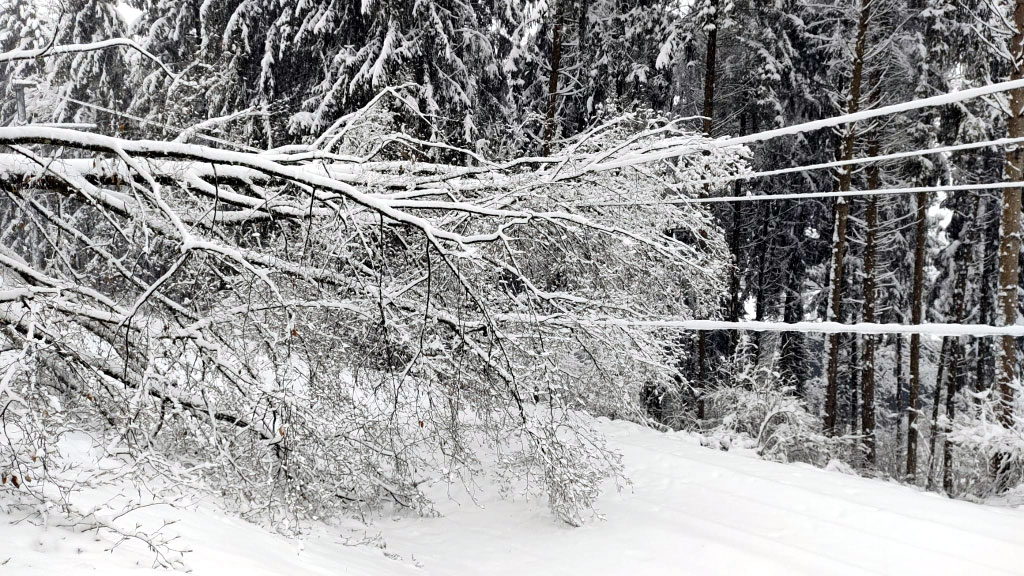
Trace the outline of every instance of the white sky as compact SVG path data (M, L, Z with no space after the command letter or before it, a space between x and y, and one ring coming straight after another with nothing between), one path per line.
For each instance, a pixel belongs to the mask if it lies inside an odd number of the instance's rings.
M130 25L138 18L142 11L126 4L120 1L115 8L121 17L126 23Z

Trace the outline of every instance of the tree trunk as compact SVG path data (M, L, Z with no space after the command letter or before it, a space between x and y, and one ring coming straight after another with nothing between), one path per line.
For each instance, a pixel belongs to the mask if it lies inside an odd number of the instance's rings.
M755 321L760 322L765 321L767 303L766 286L766 273L769 262L768 255L773 252L773 243L769 241L765 244L758 247L757 254L757 279L755 295ZM759 236L761 240L769 238L769 223L774 216L773 202L769 200L761 203L761 226ZM756 365L761 359L763 332L755 332L750 335L753 346L753 357Z
M843 197L839 197L835 202L832 259L830 278L831 283L829 320L838 321L840 317L843 280L843 260L845 256L849 206ZM870 15L870 0L861 0L851 79L846 112L851 115L859 110L859 106L867 28ZM839 351L839 334L832 334L829 338L829 353L827 373L827 386L825 408L824 429L825 435L834 435L836 420ZM855 134L854 126L849 125L844 139L842 151L843 160L852 160L854 152ZM852 177L852 168L848 165L841 170L839 188L842 193L850 190Z
M979 248L980 278L979 316L978 320L979 324L988 324L992 322L994 309L991 278L995 277L995 255L991 249L994 245L994 239L987 221L989 219L988 212L992 206L986 197L985 204L984 218L979 219L979 223L982 227L981 238L981 244ZM976 393L991 388L992 351L992 341L990 337L977 337L977 345L976 374L974 383ZM980 399L975 400L980 403Z
M562 21L561 0L554 0L554 22L552 36L552 45L550 63L550 70L544 139L541 155L546 156L550 153L550 145L555 133L555 120L560 70L562 41L561 37Z
M802 334L790 332L782 332L780 336L780 345L782 352L782 357L780 361L783 377L794 386L798 397L806 398L805 381L805 376L807 368L804 364ZM803 303L800 294L802 272L794 269L791 261L784 267L785 273L784 323L794 323L801 320Z
M706 135L711 136L713 108L716 58L717 30L717 10L718 0L711 0L711 7L714 12L711 20L707 25L712 28L708 32L706 57L705 64L706 68L704 89L703 118L703 130ZM703 331L698 331L698 379L697 386L703 397L703 391L706 387L706 375L705 368L707 349L706 339L708 335ZM704 413L704 403L701 399L698 406L699 418Z
M876 338L872 335L864 335L862 339L861 408L861 430L865 452L866 463L872 466L876 463L875 417L875 350ZM868 196L865 217L866 234L864 254L863 313L863 323L875 323L876 276L877 196ZM868 168L868 189L879 189L879 167L873 163ZM877 140L873 137L868 146L868 156L877 156L879 151Z
M951 424L955 415L955 405L956 393L960 386L961 373L962 344L955 338L952 343L952 351L950 369L947 378L946 415L947 421ZM950 497L954 496L953 475L952 446L947 436L943 445L943 491Z
M732 202L732 226L730 244L735 266L732 272L730 287L729 320L735 322L739 320L740 314L740 285L741 281L740 270L741 263L742 215L741 202ZM740 115L740 136L746 135L746 113ZM733 331L731 341L731 352L734 352L737 344L739 331ZM734 196L741 196L741 183L738 179L734 184Z
M956 275L953 297L953 322L961 324L966 321L966 303L967 281L970 271L973 248L978 240L980 201L980 195L976 195L974 200L967 224L969 228L954 257L953 269ZM962 361L964 356L963 345L958 337L945 337L943 341L943 356L948 355L950 362L946 377L947 384L945 410L947 422L951 423L954 417L956 392L960 389L963 376ZM952 477L952 456L951 445L947 440L943 442L943 489L947 495L952 495L953 486ZM935 458L935 444L939 429L938 420L939 389L942 384L942 367L940 363L938 377L936 383L935 405L933 411L934 430L930 448L931 460Z
M944 374L951 337L943 337L941 345L934 391L932 411L932 433L929 439L929 464L927 482L927 489L930 490L934 487L935 478L933 473L937 471L936 464L936 453L937 439L939 435L938 416L939 418L939 408L941 404L941 394L944 381Z
M904 357L903 348L904 338L902 334L894 335L895 343L896 361L894 365L894 369L896 382L896 401L897 405L896 418L896 426L895 445L897 450L905 444L903 440L903 428L904 414L906 410L906 405L904 402L904 395L905 385L904 374L902 370ZM897 462L901 461L899 453L897 455Z
M918 436L916 425L918 410L921 375L920 368L921 344L920 334L916 333L910 337L910 382L908 398L908 411L906 477L909 482L915 482L917 473L917 442ZM920 324L922 320L924 267L926 237L927 196L926 192L919 192L916 197L916 217L915 250L911 319L912 324Z
M741 202L733 202L732 211L733 220L730 243L732 249L735 266L732 273L730 288L729 320L735 322L739 320L740 314L740 287L741 281L740 268L741 264L740 259L742 222L741 217ZM739 196L741 192L739 180L734 187L734 195ZM734 331L732 347L735 348L738 331Z
M712 13L712 19L705 25L711 29L707 31L703 112L703 132L710 136L712 128L713 108L715 90L717 39L717 16L718 0L710 0L710 6Z
M848 334L847 336L849 343L849 353L848 357L849 363L847 377L846 387L849 391L849 431L854 434L858 432L861 423L860 398L860 381L858 370L861 358L860 354L858 353L859 339L856 334Z
M698 349L697 356L697 380L695 387L698 391L697 410L697 417L699 421L705 420L705 412L706 404L704 394L706 374L705 368L706 362L706 339L704 331L698 331L697 336L697 345Z
M1021 188L1003 189L998 258L998 269L997 312L999 324L1005 326L1016 324L1019 276L1021 201ZM1010 336L1001 336L998 349L997 376L998 386L998 419L1003 426L1009 428L1013 423L1013 395L1018 383L1016 371L1016 340ZM1012 80L1024 79L1024 0L1015 0L1014 21L1016 28L1009 47L1013 58ZM1007 138L1024 137L1024 89L1017 89L1010 92L1010 116L1007 127ZM1009 181L1018 181L1024 174L1024 148L1017 146L1007 150L1004 167L1005 179ZM1000 472L1006 459L1002 456L998 456L994 465L999 489L1003 489Z
M580 0L580 7L578 19L578 47L581 58L585 54L587 30L588 24L589 4L591 0Z

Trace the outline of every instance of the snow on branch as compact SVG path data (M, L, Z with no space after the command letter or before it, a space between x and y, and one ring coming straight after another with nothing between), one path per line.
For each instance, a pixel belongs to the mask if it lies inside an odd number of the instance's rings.
M4 52L0 52L0 63L49 57L61 55L96 51L117 48L126 48L137 52L158 66L166 74L175 80L180 77L158 58L131 39L123 38L113 38L95 42L76 44L57 45L52 43L42 47L21 49Z

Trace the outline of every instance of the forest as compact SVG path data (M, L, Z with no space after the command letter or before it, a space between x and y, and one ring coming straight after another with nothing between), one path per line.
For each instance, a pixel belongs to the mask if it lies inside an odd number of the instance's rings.
M120 520L159 501L181 509L192 494L214 494L227 513L293 538L324 519L436 515L445 506L432 486L492 486L507 499L538 500L552 525L578 527L603 521L602 500L631 487L632 435L622 447L620 424L691 440L704 450L817 468L1000 510L1024 507L1024 433L1021 221L1024 155L1024 0L0 0L0 513L40 527L55 523L143 546L155 567L185 568L188 555L163 522L149 527ZM130 494L98 504L88 495L103 488Z

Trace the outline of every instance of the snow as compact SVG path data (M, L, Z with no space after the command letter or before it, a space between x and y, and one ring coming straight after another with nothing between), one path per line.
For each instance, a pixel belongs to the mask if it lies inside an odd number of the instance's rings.
M115 9L126 25L131 26L141 15L143 11L124 2L120 2L116 4Z
M186 564L193 574L242 575L278 575L297 574L316 576L342 574L372 576L398 576L418 573L413 567L388 559L382 550L368 546L346 546L341 536L322 536L311 545L299 539L289 539L243 520L231 517L209 504L190 510L177 509L170 512L180 520L169 529L183 535L184 544L193 551L186 554ZM125 544L111 552L106 551L112 543L107 539L97 540L92 533L74 533L62 528L42 529L25 524L10 524L15 519L1 516L0 533L3 539L0 543L0 572L11 576L102 574L113 576L169 573L165 571L150 571L152 556L139 545ZM140 519L152 519L166 511L141 510L134 515Z
M193 551L185 557L194 574L298 574L433 575L680 574L837 575L884 574L971 575L1024 574L1024 509L988 506L952 500L896 484L803 465L766 462L744 452L724 452L699 446L699 438L687 433L661 433L622 421L597 423L615 448L623 453L632 484L620 492L609 490L597 504L604 518L574 529L554 522L541 499L500 500L495 487L484 481L474 495L477 503L461 488L438 481L426 489L443 516L424 518L388 513L367 525L348 520L335 527L317 525L301 539L290 539L229 516L208 501L193 509L138 510L139 521L171 515L181 519L173 527ZM127 544L110 555L90 534L73 534L57 527L46 530L0 516L0 563L4 574L138 574L150 562L145 550ZM382 535L386 548L352 543L376 539Z

